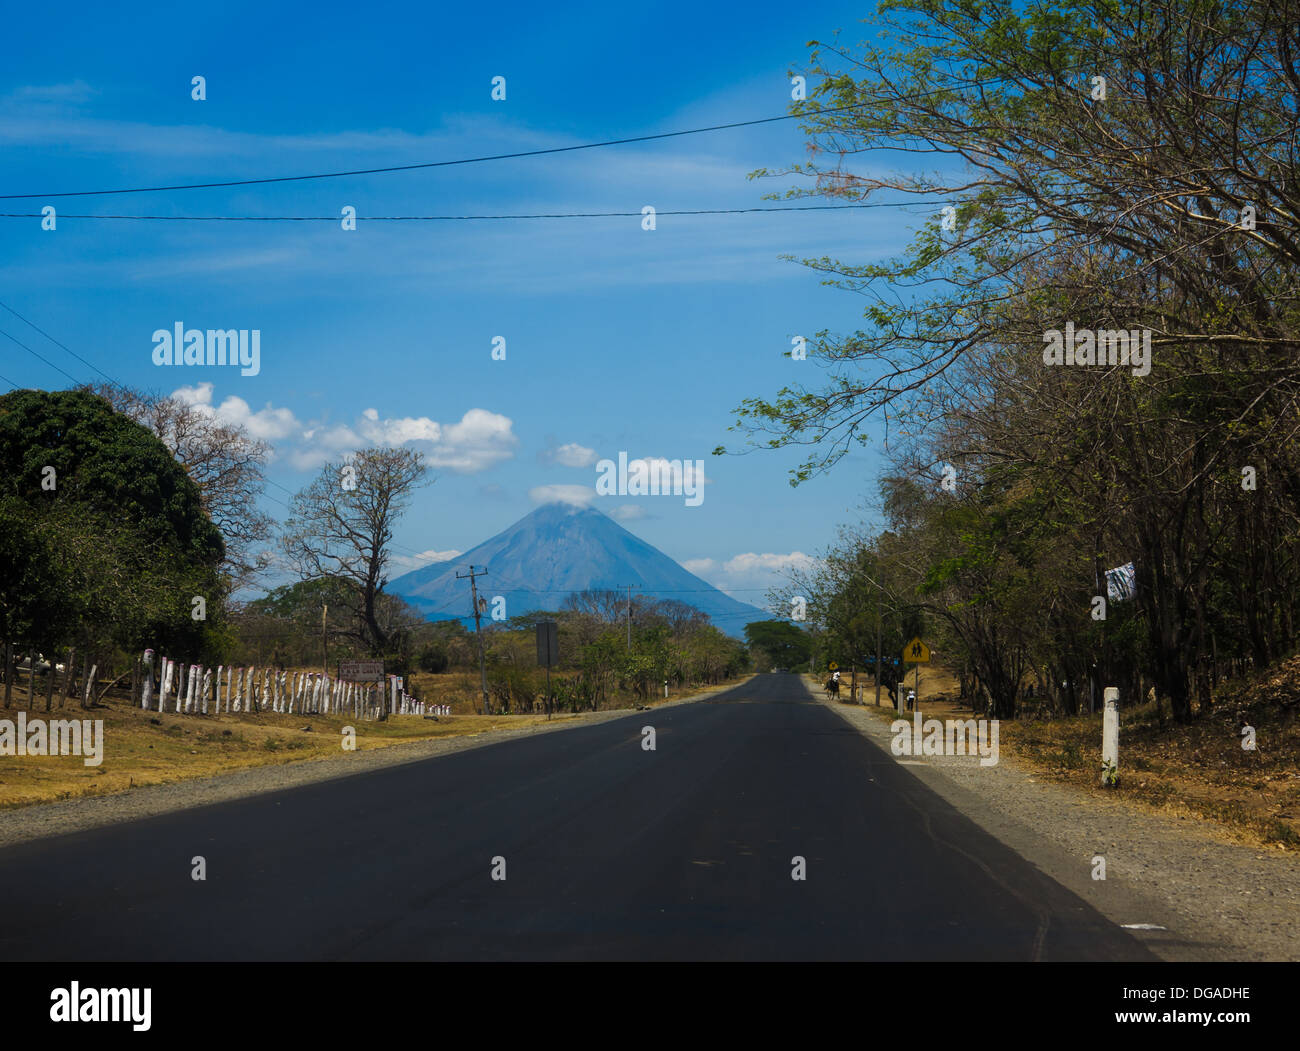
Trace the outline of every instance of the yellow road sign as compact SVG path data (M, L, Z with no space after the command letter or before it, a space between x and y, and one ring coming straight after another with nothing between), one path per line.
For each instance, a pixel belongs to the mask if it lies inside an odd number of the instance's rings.
M835 662L830 662L828 666L829 670L834 671L838 669L838 664Z
M911 663L929 663L931 659L930 649L919 637L915 637L904 647L903 656L904 661Z

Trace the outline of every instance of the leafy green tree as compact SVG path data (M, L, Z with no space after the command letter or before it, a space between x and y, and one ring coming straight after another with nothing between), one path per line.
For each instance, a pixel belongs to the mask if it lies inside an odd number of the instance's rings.
M0 531L1 561L21 568L5 577L6 630L35 632L31 641L53 648L78 640L102 652L114 646L133 652L150 644L201 657L212 643L227 589L219 570L224 554L223 539L205 512L198 488L156 437L88 391L18 391L0 397L0 498L13 528ZM195 597L202 599L206 619L195 619Z
M779 667L789 669L798 669L807 665L811 652L812 640L805 630L790 622L779 620L754 621L744 627L746 640L751 649L759 651L766 657L766 667Z

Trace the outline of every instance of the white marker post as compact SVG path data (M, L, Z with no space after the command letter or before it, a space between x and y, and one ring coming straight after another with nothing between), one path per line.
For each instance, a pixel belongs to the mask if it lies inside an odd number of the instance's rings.
M143 678L141 703L144 710L149 710L152 699L154 685L153 680L153 667L155 655L153 649L145 649L142 660L143 666L142 670Z
M1119 727L1119 689L1115 687L1106 687L1104 693L1102 758L1105 769L1103 773L1103 785L1112 787L1118 784L1118 771L1119 749L1118 741ZM1107 772L1113 772L1113 780L1107 777Z

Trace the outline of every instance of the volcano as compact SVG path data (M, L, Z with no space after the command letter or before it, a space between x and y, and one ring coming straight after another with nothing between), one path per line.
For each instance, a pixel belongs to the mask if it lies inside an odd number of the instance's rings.
M487 575L479 579L479 592L491 603L496 596L504 596L509 617L535 610L558 610L571 593L587 590L621 590L634 584L636 597L677 600L704 612L718 629L738 639L747 623L772 618L766 611L731 598L597 510L556 503L541 506L501 532L449 562L432 563L392 580L387 588L432 620L472 618L469 580L456 578L456 572L467 572L470 565L487 567Z

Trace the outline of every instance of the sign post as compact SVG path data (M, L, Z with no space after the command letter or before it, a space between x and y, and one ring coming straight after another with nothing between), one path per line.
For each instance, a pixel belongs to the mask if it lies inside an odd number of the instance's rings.
M904 661L914 663L914 688L913 693L915 698L914 705L919 701L919 666L923 663L929 663L931 659L931 653L929 647L918 637L913 638L904 648L902 656ZM899 700L899 712L904 712L905 700L900 689Z
M339 682L372 683L380 685L380 712L379 717L382 722L386 717L386 706L383 702L384 665L382 660L350 660L337 662L337 675Z
M339 661L337 666L339 679L346 682L382 682L384 677L383 661L367 660Z

